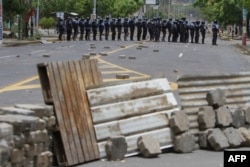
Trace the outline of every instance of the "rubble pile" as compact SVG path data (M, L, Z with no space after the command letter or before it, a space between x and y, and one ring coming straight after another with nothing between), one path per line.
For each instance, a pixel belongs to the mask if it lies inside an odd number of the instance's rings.
M240 108L233 109L226 106L225 104L226 100L225 93L221 90L217 89L217 90L212 91L207 94L207 99L209 106L205 106L200 108L198 114L198 120L200 132L199 135L199 145L201 149L207 149L211 150L221 151L227 148L235 148L243 146L250 146L250 107Z
M51 142L51 133L56 124L56 120L54 114L52 106L40 105L17 105L13 107L6 107L0 108L0 166L5 167L46 167L51 166L52 161Z

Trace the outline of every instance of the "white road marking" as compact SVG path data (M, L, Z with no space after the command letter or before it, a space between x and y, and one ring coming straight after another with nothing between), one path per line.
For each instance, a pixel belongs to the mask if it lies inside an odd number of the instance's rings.
M18 55L8 55L10 56L6 56L0 57L0 60L2 58L6 58L15 57Z

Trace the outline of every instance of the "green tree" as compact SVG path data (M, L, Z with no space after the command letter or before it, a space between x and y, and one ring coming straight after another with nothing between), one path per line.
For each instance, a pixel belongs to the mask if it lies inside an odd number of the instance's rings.
M47 18L48 17L43 17L40 21L39 25L44 29L46 29L48 33L49 36L49 29L53 28L54 26L55 28L56 21L55 23L55 19L51 17Z

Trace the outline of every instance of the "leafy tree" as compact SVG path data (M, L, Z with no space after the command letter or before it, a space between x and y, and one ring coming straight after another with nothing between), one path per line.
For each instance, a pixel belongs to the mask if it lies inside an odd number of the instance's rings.
M55 27L56 21L55 23L55 19L51 17L47 18L48 17L43 17L40 21L39 25L44 29L48 29L47 30L49 36L49 29Z

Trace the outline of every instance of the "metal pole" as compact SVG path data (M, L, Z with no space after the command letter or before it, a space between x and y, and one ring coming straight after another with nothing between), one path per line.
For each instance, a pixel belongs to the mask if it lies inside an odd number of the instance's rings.
M3 11L2 13L3 9L2 4L2 0L0 0L0 45L2 45L3 39L3 23L2 25L3 19L2 20Z
M39 5L39 0L37 0L37 4L36 17L36 28L38 31L39 23L39 9L40 3Z
M243 17L243 21L242 32L242 45L246 45L246 41L247 27L247 11L244 7L244 3L243 5L242 13Z

